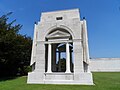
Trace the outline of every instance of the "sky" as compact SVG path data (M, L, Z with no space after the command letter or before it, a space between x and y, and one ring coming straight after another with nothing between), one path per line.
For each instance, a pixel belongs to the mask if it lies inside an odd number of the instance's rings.
M1 16L9 12L13 12L13 14L9 16L9 22L15 19L17 20L15 24L19 24L23 25L22 29L20 31L21 34L29 36L33 38L34 24L34 23L39 21L40 20L40 16L42 12L46 12L60 10L72 9L79 8L80 10L81 19L86 16L88 32L89 45L90 57L93 58L105 58L107 57L112 58L110 57L116 58L114 57L120 58L120 0L0 0L0 16Z

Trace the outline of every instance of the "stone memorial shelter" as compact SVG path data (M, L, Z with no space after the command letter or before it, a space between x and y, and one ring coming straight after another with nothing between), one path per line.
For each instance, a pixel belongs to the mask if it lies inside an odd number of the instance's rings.
M31 59L32 72L29 72L28 75L27 83L36 84L76 84L93 85L93 77L91 71L120 71L120 59L118 58L102 58L90 59L89 54L88 40L87 31L87 24L85 19L80 20L80 14L79 9L73 9L69 10L57 11L49 12L45 12L41 14L40 22L36 23L34 27L34 34Z

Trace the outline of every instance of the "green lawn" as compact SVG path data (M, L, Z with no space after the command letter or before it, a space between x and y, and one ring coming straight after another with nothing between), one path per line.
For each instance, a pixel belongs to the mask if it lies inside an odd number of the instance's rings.
M24 77L26 76L11 79L7 80L8 79L4 80L6 79L0 79L0 90L120 90L120 72L115 72L117 73L93 73L94 79L94 83L96 84L92 86L78 85L47 85L39 84L35 85L34 83L34 85L32 84L30 85L26 84L27 77Z

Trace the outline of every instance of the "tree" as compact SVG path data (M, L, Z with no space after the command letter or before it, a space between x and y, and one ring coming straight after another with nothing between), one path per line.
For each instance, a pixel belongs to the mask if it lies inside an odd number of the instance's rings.
M21 29L22 25L18 24L17 25L13 25L13 23L17 20L13 20L13 21L9 23L7 22L9 18L8 17L8 16L13 13L9 13L0 17L0 75L2 76L15 75L19 72L22 75L27 74L24 71L25 67L29 66L30 61L31 51L32 42L31 38L26 36L27 35L23 35L19 34L19 30Z

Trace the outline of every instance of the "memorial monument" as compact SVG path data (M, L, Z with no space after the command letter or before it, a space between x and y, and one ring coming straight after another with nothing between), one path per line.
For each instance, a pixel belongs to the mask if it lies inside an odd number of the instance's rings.
M28 74L28 78L27 83L36 84L76 84L93 85L93 81L92 74L89 68L90 62L89 55L88 40L87 33L87 29L86 20L84 19L81 20L80 18L80 14L79 9L70 9L72 10L68 10L49 12L45 12L41 14L41 18L39 23L35 24L35 25L33 42L31 60L32 72L29 72ZM65 56L64 57L64 58L61 57Z

